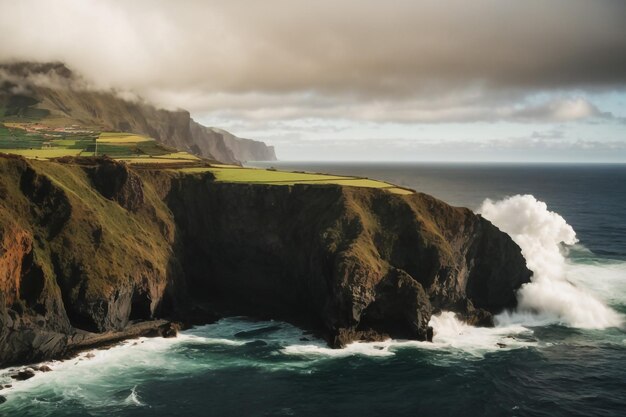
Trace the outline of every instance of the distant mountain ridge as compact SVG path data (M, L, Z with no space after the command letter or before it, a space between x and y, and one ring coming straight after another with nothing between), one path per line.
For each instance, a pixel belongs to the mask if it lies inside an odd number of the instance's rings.
M86 82L61 63L18 63L0 65L0 116L5 115L18 116L27 112L69 119L77 124L95 126L108 130L129 132L147 135L166 145L225 163L239 163L252 160L276 160L274 148L262 142L249 139L243 139L221 129L206 127L192 119L189 112L184 110L172 111L159 109L149 103L125 100L112 91L107 92L90 89Z

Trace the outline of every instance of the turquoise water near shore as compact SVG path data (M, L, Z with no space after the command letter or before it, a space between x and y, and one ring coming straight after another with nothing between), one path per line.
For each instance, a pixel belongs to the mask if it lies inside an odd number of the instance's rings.
M539 239L548 250L561 232L567 241L570 227L579 241L563 246L554 261L571 291L566 298L547 298L549 305L527 303L542 311L520 311L499 317L499 325L493 329L473 328L460 323L448 312L432 319L436 332L434 343L399 341L353 344L342 350L328 349L323 342L286 323L234 317L186 331L177 339L139 339L67 361L49 363L54 372L41 373L0 392L8 401L0 406L1 416L289 416L422 416L623 416L626 409L626 332L623 325L626 303L626 165L495 165L270 163L278 168L368 176L391 181L435 195L449 203L482 210L518 236L530 252ZM556 273L535 254L533 258L541 275ZM561 225L541 207L541 201L567 223ZM9 383L8 373L0 370L0 383ZM549 227L557 227L548 238L539 233ZM497 206L490 212L485 199L492 199ZM597 315L577 315L596 308ZM510 198L519 194L535 198ZM536 291L551 291L539 286Z

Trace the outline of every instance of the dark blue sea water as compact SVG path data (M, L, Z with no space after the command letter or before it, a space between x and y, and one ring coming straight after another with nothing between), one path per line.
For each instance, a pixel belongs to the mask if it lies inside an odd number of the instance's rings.
M68 361L52 363L53 372L43 373L0 392L8 401L0 406L0 416L357 416L626 416L626 334L622 321L626 312L626 165L479 165L270 163L278 168L357 175L387 180L434 195L450 203L479 209L487 197L498 202L484 216L494 216L501 228L517 232L541 282L534 282L525 304L536 306L536 312L522 311L501 317L495 330L466 327L447 314L434 318L435 343L396 341L352 345L342 350L331 350L318 340L302 341L303 331L282 322L261 322L246 318L232 318L188 331L176 339L142 339ZM558 248L554 242L571 239L570 229L575 230L578 241ZM535 196L509 198L518 194Z

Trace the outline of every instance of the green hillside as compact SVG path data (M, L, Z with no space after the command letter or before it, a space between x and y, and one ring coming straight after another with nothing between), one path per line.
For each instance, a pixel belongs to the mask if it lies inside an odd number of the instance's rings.
M254 183L281 186L300 184L322 185L332 184L359 187L384 189L395 194L412 194L412 190L401 188L389 183L363 178L311 173L277 171L272 169L256 169L219 163L168 147L145 135L123 132L112 132L102 131L95 127L81 125L70 119L25 116L17 117L13 116L0 119L0 152L24 156L29 159L46 160L62 157L80 157L106 156L139 168L160 168L174 170L189 174L211 171L218 182Z

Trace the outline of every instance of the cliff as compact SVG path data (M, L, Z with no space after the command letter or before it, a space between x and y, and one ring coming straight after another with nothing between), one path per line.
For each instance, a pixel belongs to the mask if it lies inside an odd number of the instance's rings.
M274 147L265 145L263 142L255 141L250 139L240 138L222 129L211 127L213 128L207 128L211 130L217 135L221 135L227 147L232 150L239 160L244 161L272 161L276 159Z
M139 332L137 322L158 318L205 322L220 314L247 314L291 321L318 332L335 348L355 340L381 339L388 336L424 340L431 338L428 322L434 311L453 310L470 323L490 325L492 314L515 305L515 290L531 277L518 246L492 224L467 209L455 208L424 194L395 195L384 190L331 185L273 185L217 182L210 173L186 173L169 170L136 170L107 159L65 159L55 162L29 161L18 157L0 156L0 365L54 357L105 339L111 340Z
M162 110L138 99L131 101L123 99L113 91L107 92L90 89L82 80L62 64L55 63L47 64L19 63L21 64L0 65L0 116L14 116L43 117L53 119L66 119L67 123L96 128L103 130L127 132L147 135L168 146L227 163L238 163L250 160L276 160L274 149L261 142L239 138L223 130L205 127L194 121L188 112L183 110L175 111Z

